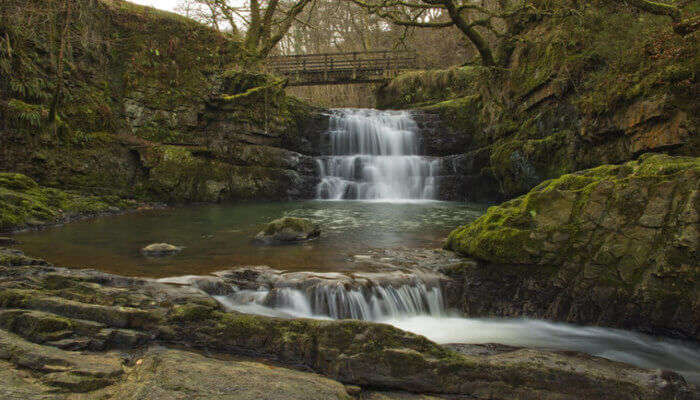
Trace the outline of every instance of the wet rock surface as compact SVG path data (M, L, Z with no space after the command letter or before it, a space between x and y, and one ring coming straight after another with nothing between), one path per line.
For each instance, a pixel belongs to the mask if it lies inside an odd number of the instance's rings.
M151 257L162 257L176 254L182 251L183 247L170 244L166 243L154 243L146 246L140 250L143 255Z
M350 398L390 398L402 399L421 398L403 391L453 398L468 397L498 399L692 399L695 392L674 374L649 371L600 359L528 349L484 354L460 354L415 335L385 325L356 321L331 321L271 318L223 311L221 305L195 286L111 275L91 270L67 270L53 266L0 266L0 362L7 366L8 384L2 386L2 396L54 397L127 399L144 398L217 398L248 399L269 392L271 398ZM267 361L219 361L233 355L255 356L260 360L276 360L282 364L271 364ZM206 354L197 354L180 346L206 350ZM299 372L291 366L304 367L308 372Z

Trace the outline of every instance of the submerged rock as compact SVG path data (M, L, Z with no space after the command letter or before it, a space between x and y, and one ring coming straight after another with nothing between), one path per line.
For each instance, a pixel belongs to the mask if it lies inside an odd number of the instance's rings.
M182 251L183 247L173 245L165 243L153 243L141 249L141 253L147 256L155 257L159 257L171 255L176 254Z
M700 301L699 218L700 206L700 158L646 155L635 161L619 165L607 165L546 181L525 195L489 209L486 214L474 222L453 230L445 247L481 261L455 268L451 275L464 281L461 308L471 315L529 316L580 323L624 327L653 333L700 339Z
M281 244L307 241L312 240L320 236L321 231L319 225L308 219L304 218L284 217L271 222L260 232L255 237L256 241L267 244Z

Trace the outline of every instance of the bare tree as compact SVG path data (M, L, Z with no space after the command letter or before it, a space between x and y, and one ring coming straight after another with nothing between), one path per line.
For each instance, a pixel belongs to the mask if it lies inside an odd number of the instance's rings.
M272 50L288 32L295 22L299 22L299 16L305 8L316 0L248 0L244 1L228 0L186 0L182 8L192 9L192 4L199 6L199 10L195 12L190 11L194 17L208 23L218 30L227 32L233 36L240 39L252 59L261 60L267 57Z
M521 12L536 8L526 0L497 0L494 7L486 7L474 0L349 0L356 4L396 25L416 27L433 28L458 27L480 54L482 63L490 67L508 56L508 52L498 52L501 57L496 57L496 52L485 34L489 32L503 41L517 32L512 32L511 28L515 25L511 23ZM677 5L651 0L621 0L636 8L652 14L669 16L673 21L675 31L683 36L695 30L700 23L697 17L683 21L681 9ZM500 50L507 49L504 45Z
M492 46L479 28L486 30L499 37L505 35L495 24L496 19L503 20L515 15L524 9L524 4L513 8L507 0L498 0L500 10L492 10L478 4L472 0L351 0L356 4L396 25L413 27L436 28L457 27L469 40L477 50L481 57L481 62L487 66L496 65L496 60Z

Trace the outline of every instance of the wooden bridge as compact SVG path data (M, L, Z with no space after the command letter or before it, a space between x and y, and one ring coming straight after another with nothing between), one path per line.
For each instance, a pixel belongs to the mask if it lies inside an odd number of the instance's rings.
M298 55L275 56L268 58L267 68L277 74L288 78L288 86L303 86L362 83L382 82L393 77L402 71L415 68L416 57L414 52L406 51L387 51L376 51Z

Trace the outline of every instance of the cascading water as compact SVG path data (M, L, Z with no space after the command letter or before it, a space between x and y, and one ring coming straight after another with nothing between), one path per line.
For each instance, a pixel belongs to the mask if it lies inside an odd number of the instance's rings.
M439 159L420 156L418 128L410 113L403 111L382 111L366 109L339 109L332 112L329 129L325 134L329 135L331 155L316 158L321 181L317 187L317 198L338 200L345 199L412 200L434 200L438 191L436 177L439 171Z
M280 316L343 319L354 319L378 321L386 319L420 315L441 316L446 314L441 286L445 277L438 274L422 272L408 273L403 272L365 273L346 274L336 273L282 273L272 270L256 270L250 275L263 277L252 282L236 280L230 283L231 290L225 294L211 292L209 280L193 277L170 278L161 281L167 282L190 283L213 295L226 306L237 311Z
M628 363L644 368L676 370L692 383L700 384L700 349L696 344L656 338L637 333L598 327L583 327L566 324L524 319L469 319L446 311L441 287L444 276L427 273L388 272L384 273L316 273L308 272L290 273L254 267L240 272L223 272L215 278L192 276L160 279L161 282L192 285L210 294L229 310L274 317L293 318L341 319L346 318L369 320L386 323L407 331L422 335L441 344L498 343L518 347L522 346L560 350L573 350Z

